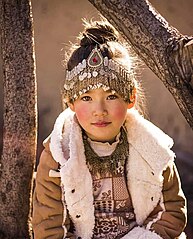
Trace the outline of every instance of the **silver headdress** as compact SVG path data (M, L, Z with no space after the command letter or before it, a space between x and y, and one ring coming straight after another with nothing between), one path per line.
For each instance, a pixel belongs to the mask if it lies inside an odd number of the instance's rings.
M99 88L103 88L105 91L110 90L117 92L120 95L128 102L130 102L130 96L134 88L134 74L126 69L114 60L107 57L103 57L101 51L96 46L91 52L87 59L84 59L76 66L70 71L66 71L66 76L64 84L64 97L67 101L71 99L75 100L81 95L87 92L87 91Z

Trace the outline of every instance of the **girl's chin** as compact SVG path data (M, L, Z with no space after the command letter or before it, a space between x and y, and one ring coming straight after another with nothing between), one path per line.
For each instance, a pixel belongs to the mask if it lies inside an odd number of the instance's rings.
M116 137L119 133L121 131L114 130L113 128L111 129L109 128L105 130L105 128L93 128L87 131L85 131L85 132L90 139L94 141L101 142L107 142L111 143L115 141Z
M91 140L99 142L103 142L103 143L107 142L111 143L115 141L116 135L115 135L108 137L106 136L108 135L99 135L99 134L95 136L96 135L89 135L88 133L88 136Z

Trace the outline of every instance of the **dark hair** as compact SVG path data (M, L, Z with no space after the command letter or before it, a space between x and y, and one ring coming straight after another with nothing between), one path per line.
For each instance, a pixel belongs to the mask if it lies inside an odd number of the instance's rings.
M99 21L94 21L88 22L84 19L84 27L85 25L84 31L80 34L78 38L79 40L79 44L72 47L71 54L70 58L66 59L67 61L67 70L72 70L80 61L81 63L83 59L87 59L87 58L91 52L96 46L96 44L99 48L104 58L106 56L110 59L120 58L123 57L124 53L122 52L123 48L121 48L121 44L119 42L119 35L115 28L106 21L103 20ZM112 46L112 42L117 43L116 46Z
M97 46L104 57L107 56L109 60L110 58L116 61L126 69L131 72L135 75L135 69L139 61L133 53L132 54L130 49L126 43L120 36L118 32L110 23L103 19L100 21L89 21L83 20L84 24L84 28L83 32L79 34L78 40L78 44L72 45L72 46L67 55L65 60L66 70L70 71L81 62L85 59L87 59L93 49ZM139 83L135 80L135 86L137 93L137 98L135 106L141 113L143 112L142 107L144 101L143 92L141 87Z

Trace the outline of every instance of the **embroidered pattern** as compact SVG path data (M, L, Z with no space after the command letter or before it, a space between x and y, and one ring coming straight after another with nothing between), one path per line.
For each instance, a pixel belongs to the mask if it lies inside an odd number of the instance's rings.
M117 201L116 204L116 209L119 209L125 207L126 201L126 200L122 201Z
M103 236L110 234L114 234L116 233L117 235L118 229L117 222L116 218L107 218L103 217L105 218L99 218L97 222L97 226L95 228L95 234L97 234L101 236L101 237L105 237Z
M108 190L108 192L103 192L102 195L103 195L101 199L104 200L106 199L107 200L111 199L111 190Z
M126 186L124 177L114 177L113 180L114 195L114 199L117 200L125 200L128 196L127 188Z
M96 190L99 189L101 186L101 181L99 179L98 181L94 181L93 183L93 187L94 191L98 191Z
M119 239L130 231L136 224L135 215L133 209L132 204L128 190L126 185L125 172L125 164L129 154L128 149L127 135L122 128L120 137L120 141L115 150L110 156L100 157L93 151L86 138L84 136L85 153L88 166L92 176L93 182L94 208L95 206L95 224L94 231L92 239Z
M101 214L97 214L96 216L97 219L95 223L94 234L92 238L95 239L118 239L122 237L136 225L135 221L130 221L130 223L127 222L124 218L124 216L120 215L111 214L107 215Z

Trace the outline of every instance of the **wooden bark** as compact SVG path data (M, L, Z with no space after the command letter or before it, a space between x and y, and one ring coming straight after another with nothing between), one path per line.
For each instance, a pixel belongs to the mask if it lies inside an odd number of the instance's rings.
M181 34L173 27L168 25L167 21L156 11L148 1L144 0L110 0L106 1L100 0L89 0L97 9L121 34L130 44L134 50L145 63L161 80L173 96L179 107L182 113L192 129L193 129L193 37L188 37Z
M19 239L30 238L30 231L29 222L31 202L32 180L32 176L34 167L36 150L36 126L37 122L36 109L36 93L35 64L33 46L33 42L32 19L30 1L28 0L0 0L1 34L1 46L3 63L4 105L4 117L3 140L3 150L0 165L0 238L6 239L9 238Z

